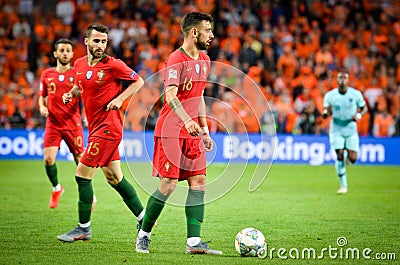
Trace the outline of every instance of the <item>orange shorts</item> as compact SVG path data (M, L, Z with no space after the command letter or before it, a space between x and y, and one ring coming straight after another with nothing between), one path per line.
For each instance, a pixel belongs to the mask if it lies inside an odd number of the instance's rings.
M84 146L83 139L83 133L82 129L72 130L59 130L55 128L49 127L45 129L43 148L50 147L60 147L61 141L64 140L72 154L80 154L84 151L83 144Z
M152 172L153 176L176 179L180 181L185 180L190 176L206 174L206 155L203 143L201 138L176 138L154 137L153 171Z
M89 136L88 144L82 157L80 162L89 167L109 167L111 162L115 160L120 160L120 157L118 147L121 140L111 140L100 137L93 136Z

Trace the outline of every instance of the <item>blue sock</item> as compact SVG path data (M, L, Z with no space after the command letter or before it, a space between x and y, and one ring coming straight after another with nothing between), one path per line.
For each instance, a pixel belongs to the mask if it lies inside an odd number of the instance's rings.
M336 172L339 178L340 182L340 186L342 187L346 187L348 186L347 183L346 169L346 165L344 161L335 160L335 166Z

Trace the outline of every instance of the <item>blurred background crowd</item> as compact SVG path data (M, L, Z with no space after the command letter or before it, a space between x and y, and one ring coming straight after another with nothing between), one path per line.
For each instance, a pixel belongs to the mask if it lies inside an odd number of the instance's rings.
M261 1L243 0L140 0L136 1L122 0L20 0L10 1L0 0L0 128L35 128L44 126L37 105L40 75L44 69L56 65L52 53L54 42L61 38L70 38L74 44L74 60L85 55L86 49L83 43L85 29L90 23L97 22L107 25L110 29L108 54L123 60L146 79L161 70L168 55L182 44L180 23L184 14L191 11L198 11L212 14L215 20L214 39L207 53L213 62L212 72L206 90L210 131L249 132L271 132L301 134L328 134L329 120L322 120L323 95L336 86L336 71L344 66L350 73L350 85L361 91L366 99L369 111L358 123L359 133L363 136L387 137L400 135L400 0L363 0L357 1L335 0L265 0ZM163 91L160 78L150 78L143 89L124 108L126 116L125 128L135 131L152 130L160 108L160 97Z

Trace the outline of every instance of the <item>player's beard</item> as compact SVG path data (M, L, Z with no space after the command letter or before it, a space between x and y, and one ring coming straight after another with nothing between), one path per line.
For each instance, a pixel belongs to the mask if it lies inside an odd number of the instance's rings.
M101 58L103 56L104 52L103 50L99 49L95 50L93 47L89 47L89 51L93 58L96 59Z
M197 35L196 42L196 48L199 50L206 50L208 47L208 43L203 41L201 41L200 36L201 38L200 34L198 37Z
M63 66L64 66L68 65L71 61L72 60L66 59L67 60L58 59L58 62Z
M341 94L345 94L347 90L346 86L344 84L340 84L339 82L338 87L338 89Z

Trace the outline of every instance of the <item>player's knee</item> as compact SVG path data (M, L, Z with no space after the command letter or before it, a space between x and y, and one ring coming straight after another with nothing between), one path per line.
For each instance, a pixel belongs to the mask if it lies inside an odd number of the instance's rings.
M107 177L106 176L106 180L108 184L114 187L117 185L118 185L119 182L117 178Z
M106 171L103 168L103 172L105 176L106 180L108 184L114 187L114 186L118 185L118 184L120 181L116 175L110 170Z
M170 196L174 191L176 187L176 185L171 185L169 186L165 189L162 191L162 194L165 196Z
M205 190L206 184L206 179L205 175L198 175L191 178L190 179L189 183L190 187L197 187L197 189L201 190Z
M176 188L176 184L174 183L169 183L168 185L164 185L160 191L164 196L169 196L174 192Z
M349 150L348 153L348 159L352 164L356 162L357 158L357 152Z
M49 156L45 156L44 158L44 162L46 166L50 166L55 164L55 158L53 158Z
M176 182L172 181L170 181L163 179L160 183L158 187L158 190L165 196L170 196L174 191L176 187Z
M77 166L82 156L80 155L74 155L74 160L76 164Z
M349 156L348 158L350 162L354 164L355 163L356 163L357 158L356 154L355 156Z
M343 161L344 159L343 153L338 153L337 156L337 160L339 161Z

